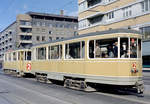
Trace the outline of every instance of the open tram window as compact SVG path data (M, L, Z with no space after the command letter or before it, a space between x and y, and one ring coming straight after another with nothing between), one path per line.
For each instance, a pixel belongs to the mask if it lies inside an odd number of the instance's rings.
M11 53L9 53L8 56L8 60L11 61Z
M130 58L137 58L137 39L135 38L130 38Z
M90 40L92 41L89 41L89 58L94 58L94 40Z
M138 58L141 58L141 39L138 39Z
M25 60L31 60L31 51L26 51L25 54Z
M128 38L120 38L120 57L123 58L129 58L129 43Z
M50 55L51 55L51 59L60 59L60 52L59 45L54 45L56 46L51 46Z
M13 52L13 61L16 61L16 56L17 58L16 52Z
M37 51L38 52L37 57L39 60L43 60L46 59L46 48L44 47L40 48L38 48Z
M106 39L92 40L89 42L89 58L117 58L118 56L118 39L116 38L112 38L114 39Z
M5 54L5 61L7 61L7 54Z
M65 46L65 58L68 59L77 59L84 58L85 54L85 42L81 41L83 42L79 42L67 44Z

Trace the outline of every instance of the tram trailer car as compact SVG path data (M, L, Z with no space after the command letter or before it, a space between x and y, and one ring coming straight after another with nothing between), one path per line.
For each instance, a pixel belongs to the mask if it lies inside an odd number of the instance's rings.
M17 49L19 50L9 51L11 52L6 52L4 55L4 62L3 71L8 74L11 74L18 75L22 76L26 74L31 73L31 50L29 49Z

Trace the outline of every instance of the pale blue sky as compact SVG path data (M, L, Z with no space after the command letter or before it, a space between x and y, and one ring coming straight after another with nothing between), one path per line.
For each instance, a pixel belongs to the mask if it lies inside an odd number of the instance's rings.
M0 31L1 31L5 28L10 24L16 20L16 15L19 14L23 14L29 11L38 12L46 13L59 14L61 9L63 9L65 13L65 15L68 15L77 16L78 7L77 6L77 0L0 0L1 1L0 6Z

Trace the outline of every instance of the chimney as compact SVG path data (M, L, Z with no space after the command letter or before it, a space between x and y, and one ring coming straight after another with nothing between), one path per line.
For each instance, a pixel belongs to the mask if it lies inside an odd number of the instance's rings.
M64 15L64 10L60 10L60 15Z

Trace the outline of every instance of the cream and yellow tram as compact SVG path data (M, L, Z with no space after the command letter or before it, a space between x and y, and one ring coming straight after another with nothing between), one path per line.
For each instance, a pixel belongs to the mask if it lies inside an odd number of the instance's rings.
M98 84L113 85L123 87L129 87L136 88L139 94L143 92L142 70L141 47L141 34L136 31L123 29L112 30L92 33L74 37L68 39L52 41L52 42L36 45L32 47L32 58L31 71L37 75L45 76L45 78L53 80L57 80L64 81L64 86L69 87L79 87L84 90L88 85L93 83Z
M31 73L31 50L29 49L17 49L19 50L9 51L11 52L6 52L4 55L4 62L3 69L5 73L10 74L20 75L23 76L24 74Z

